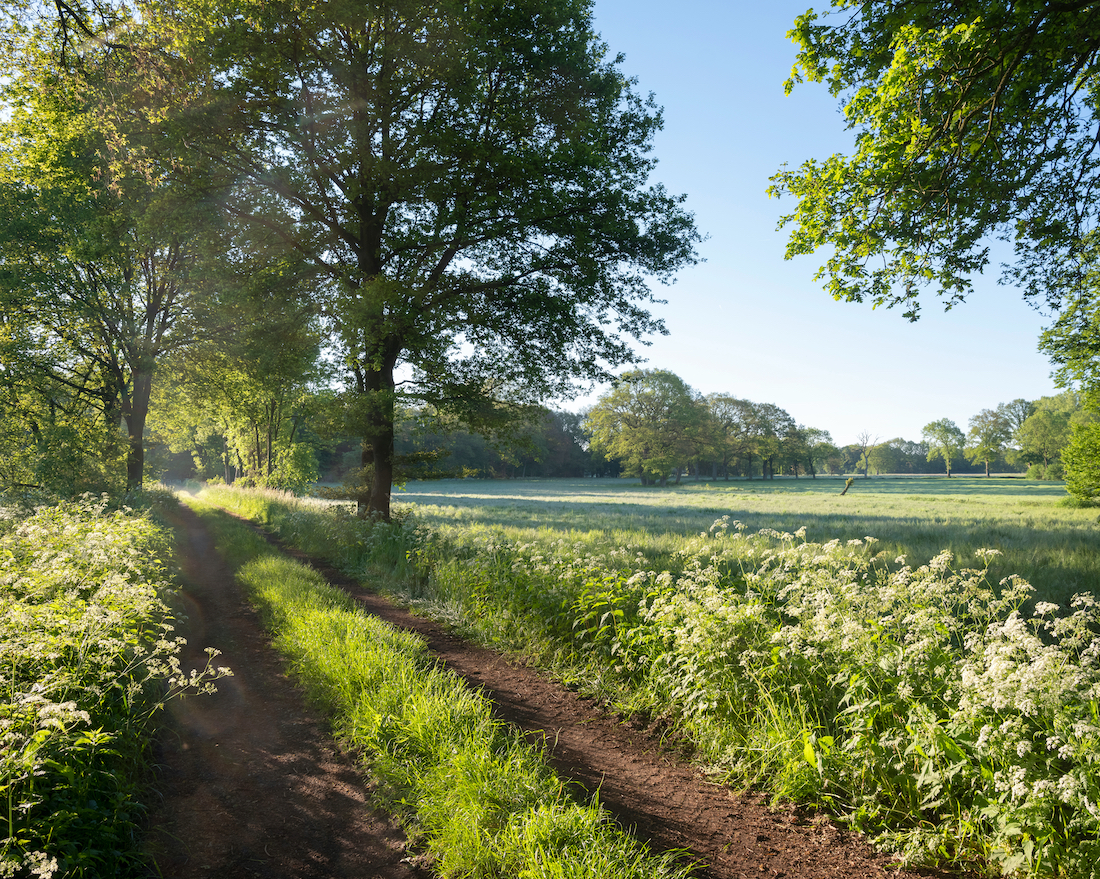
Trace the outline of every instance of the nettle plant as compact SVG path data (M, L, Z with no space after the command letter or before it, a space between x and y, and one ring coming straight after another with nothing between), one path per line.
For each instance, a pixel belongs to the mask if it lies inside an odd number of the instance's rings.
M134 834L142 816L140 794L156 712L175 695L211 691L213 679L230 672L210 667L184 672L177 657L183 640L174 635L167 599L171 590L165 561L171 553L167 534L147 518L127 510L109 512L107 498L86 497L83 502L41 509L0 538L0 875L69 876L122 875L141 863Z

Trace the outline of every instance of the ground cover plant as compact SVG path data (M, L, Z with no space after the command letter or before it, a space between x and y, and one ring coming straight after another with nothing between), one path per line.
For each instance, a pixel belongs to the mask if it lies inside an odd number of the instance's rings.
M576 802L543 759L515 730L492 717L490 703L452 673L436 667L421 639L361 612L347 593L328 585L317 572L278 553L251 530L200 500L188 500L216 535L217 544L263 614L279 650L286 655L309 693L332 717L336 733L364 757L374 776L382 782L385 805L403 816L433 858L433 869L443 877L602 877L620 879L686 876L688 871L670 856L653 856L609 819L597 802ZM213 497L270 498L278 495L219 491ZM375 532L384 536L388 525Z
M915 863L956 863L1011 875L1093 876L1100 858L1100 640L1100 612L1090 591L1076 588L1090 577L1089 538L1095 534L1095 512L1064 507L1040 485L953 480L883 482L876 498L869 482L847 509L837 504L839 488L795 485L656 491L592 484L459 483L409 486L409 499L449 501L444 507L420 503L404 524L372 526L341 512L270 496L239 500L290 539L305 539L317 552L328 532L339 560L362 573L402 554L417 564L404 581L405 592L485 639L536 658L627 711L671 723L690 739L715 775L731 782L761 784L779 796L821 805ZM1011 568L1023 561L1048 578L1038 593ZM810 539L830 527L839 537Z
M105 497L41 508L19 521L9 521L0 541L0 876L135 876L144 865L138 847L151 738L158 709L172 696L210 687L211 672L183 673L178 662L179 641L173 636L168 567L172 546L166 533L147 516L128 510L110 510Z

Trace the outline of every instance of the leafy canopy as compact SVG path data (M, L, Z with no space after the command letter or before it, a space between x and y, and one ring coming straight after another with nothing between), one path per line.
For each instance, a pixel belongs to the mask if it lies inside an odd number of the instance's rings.
M664 485L670 472L695 456L710 439L711 427L705 401L676 375L666 370L636 370L624 373L588 412L585 427L590 435L593 450L621 460L629 468Z
M789 35L800 50L786 90L803 81L825 82L841 104L848 128L857 133L854 154L809 160L796 170L782 169L773 179L772 195L794 195L798 206L780 222L791 227L787 258L829 247L832 254L818 273L835 298L904 308L909 319L918 318L920 290L934 286L948 308L964 299L971 287L970 277L989 263L991 236L1014 242L1015 262L1006 268L1005 279L1023 287L1025 294L1056 306L1075 291L1089 288L1097 260L1100 165L1100 1L1084 0L1051 3L1040 0L921 0L833 0L824 16L812 10L799 17Z
M922 440L928 444L929 449L927 458L930 463L938 457L943 459L948 477L950 477L952 464L962 453L965 446L965 436L960 428L951 419L940 419L926 425L922 430Z

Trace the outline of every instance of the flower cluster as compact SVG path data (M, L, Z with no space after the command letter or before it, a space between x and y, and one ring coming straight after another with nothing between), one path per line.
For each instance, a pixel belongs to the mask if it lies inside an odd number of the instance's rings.
M1033 602L1032 587L1015 576L991 583L987 570L997 551L979 551L985 569L957 569L949 551L916 568L878 549L874 537L821 543L806 542L805 531L750 533L724 516L659 571L638 548L569 541L511 542L494 532L470 532L463 546L435 554L431 574L438 599L468 606L462 616L486 618L490 606L500 628L511 618L566 639L588 659L601 656L612 671L651 693L655 712L676 708L717 774L744 782L765 778L777 793L828 806L912 861L995 862L1004 873L1070 874L1100 860L1100 718L1100 610L1091 596L1078 596L1067 613L1050 602ZM457 552L462 560L448 565L441 556Z

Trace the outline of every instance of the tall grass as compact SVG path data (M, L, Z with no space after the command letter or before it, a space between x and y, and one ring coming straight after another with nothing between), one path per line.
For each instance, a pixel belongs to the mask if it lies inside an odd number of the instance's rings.
M808 529L755 529L725 513L700 530L657 534L619 529L622 520L578 516L576 494L549 502L563 506L544 512L530 491L509 501L531 507L529 525L489 526L503 505L466 506L460 516L433 509L386 530L380 546L400 546L417 567L403 586L410 597L431 603L479 637L534 656L627 710L670 720L692 738L714 775L734 783L763 785L777 795L827 808L913 863L951 863L993 869L1006 875L1093 876L1100 858L1100 612L1090 590L1054 603L1055 584L1040 596L1004 559L1022 548L972 545L928 555L913 533L925 527L935 540L941 526L908 514L883 541L869 540L857 521L844 540L809 540ZM955 520L970 538L1024 514L1075 534L1073 541L1030 535L1021 551L1045 558L1063 551L1073 570L1088 569L1077 537L1090 534L1095 522L1040 497L999 498L990 485L993 510L976 522L944 515L944 534ZM268 496L268 521L294 524L320 551L327 530L339 545L358 527L357 546L371 546L371 524ZM967 508L973 497L922 495L910 483L909 496L877 501L878 509ZM542 518L573 519L569 530L534 527ZM773 491L766 504L795 504ZM375 563L363 554L357 563L360 574ZM678 507L670 518L697 516ZM898 550L917 545L913 558Z
M167 599L171 593L166 564L170 557L169 536L147 518L127 510L110 512L102 498L43 508L17 524L11 521L0 539L0 876L15 875L89 877L137 875L144 866L139 844L150 745L157 711L171 696L207 689L211 674L182 672L177 659L180 642L174 635Z
M382 781L387 806L400 812L432 857L440 876L487 877L603 877L617 879L686 876L687 870L668 855L655 857L615 826L595 802L576 802L539 753L526 744L519 732L492 717L490 703L451 673L437 667L419 637L400 631L359 611L346 593L328 586L317 573L274 552L244 527L195 500L190 501L216 532L218 543L262 612L282 651L311 695L332 717L336 733L365 758L374 776ZM208 497L222 501L233 497L254 514L303 534L309 508L297 512L279 494L215 491ZM360 527L355 550L344 557L364 561L365 545L373 547L374 561L391 560L401 526ZM320 511L343 541L348 538L350 523Z

